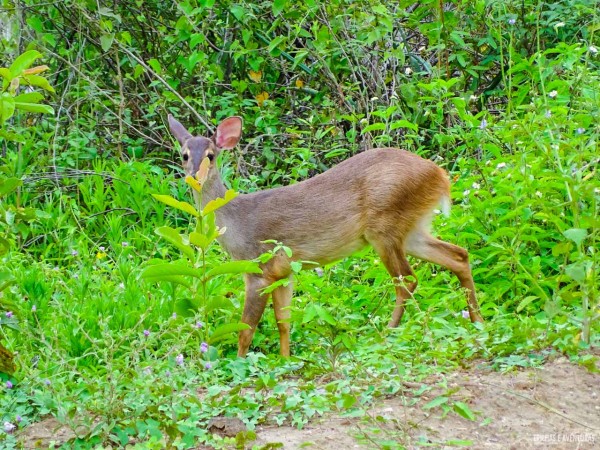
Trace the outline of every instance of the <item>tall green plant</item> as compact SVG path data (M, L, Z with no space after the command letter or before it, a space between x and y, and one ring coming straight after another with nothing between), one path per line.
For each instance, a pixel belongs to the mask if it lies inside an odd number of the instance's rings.
M168 282L173 284L173 296L176 311L181 315L188 316L199 314L204 321L202 325L205 341L212 345L230 337L232 333L249 328L246 324L234 322L214 326L213 313L231 302L224 295L216 294L211 288L214 282L224 275L246 273L262 273L258 261L240 260L222 263L214 267L209 267L206 256L211 247L219 236L227 231L218 227L215 222L215 212L235 198L238 194L229 189L223 198L217 198L207 203L203 208L199 208L203 184L208 173L209 159L205 158L195 179L189 176L184 180L193 190L198 201L196 207L189 203L180 201L168 195L152 195L158 200L170 206L185 212L197 220L194 229L190 234L181 234L174 228L166 226L156 228L155 233L176 247L184 258L170 262L154 261L143 270L142 278L152 282ZM186 295L176 296L177 286L181 286L186 291Z

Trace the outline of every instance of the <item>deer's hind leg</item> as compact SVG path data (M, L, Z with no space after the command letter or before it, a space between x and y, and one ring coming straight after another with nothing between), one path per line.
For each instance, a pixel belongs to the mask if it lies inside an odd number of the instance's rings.
M436 239L427 232L423 230L417 230L408 237L406 244L406 250L408 254L427 261L437 264L450 270L456 275L460 282L462 287L467 291L467 304L471 321L474 322L484 322L480 312L475 293L475 288L469 261L468 253L464 248Z
M397 327L404 313L406 300L411 297L417 285L417 281L414 273L411 268L405 255L404 244L401 238L392 239L393 234L383 235L371 236L367 238L381 259L387 270L394 280L396 297L396 304L390 320L388 324L389 327ZM412 278L408 281L404 280L407 276Z

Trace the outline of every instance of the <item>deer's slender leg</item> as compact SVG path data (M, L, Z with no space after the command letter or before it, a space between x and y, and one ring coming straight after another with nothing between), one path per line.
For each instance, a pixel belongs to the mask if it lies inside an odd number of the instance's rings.
M467 304L471 321L474 322L484 322L476 299L475 288L469 262L468 252L463 248L440 240L433 237L428 233L423 231L419 231L409 236L406 245L406 250L408 254L416 257L439 265L447 268L453 272L459 280L463 288L467 290Z
M417 285L416 278L405 256L402 243L399 241L390 240L390 235L374 238L369 240L379 255L389 273L394 279L396 295L396 305L390 320L388 326L392 328L397 327L404 313L406 300L411 296ZM405 281L404 277L412 277L411 281Z
M292 277L289 277L289 284L286 286L281 286L274 290L272 294L274 311L280 337L280 351L282 356L286 357L290 357L290 325L289 320L291 315L290 308L293 290Z
M246 295L242 317L241 321L251 327L245 330L240 331L238 345L238 356L243 357L247 354L250 345L257 325L264 311L268 297L268 295L261 294L260 290L267 286L268 282L261 277L247 273L246 278Z

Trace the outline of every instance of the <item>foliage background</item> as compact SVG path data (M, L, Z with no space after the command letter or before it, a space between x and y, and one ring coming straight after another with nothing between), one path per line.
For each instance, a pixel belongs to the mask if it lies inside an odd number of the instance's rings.
M0 340L17 355L18 371L8 379L19 385L0 400L4 422L24 418L20 427L48 412L75 426L88 423L87 442L121 442L129 437L178 444L216 438L190 430L223 411L255 426L276 410L276 420L300 424L329 408L353 409L379 394L396 391L401 380L427 374L433 362L447 368L481 359L498 368L536 364L554 352L566 352L587 366L594 363L588 350L598 343L598 225L600 190L598 167L599 62L597 1L430 1L369 2L279 0L274 2L152 1L116 2L3 0L0 19L3 26L1 67L29 49L41 51L55 94L47 98L55 115L17 114L4 127L14 133L1 141L2 177L17 177L25 184L2 202L37 209L35 221L0 221L0 234L11 243L11 251L1 257L8 286L2 289L1 307L15 316L0 319ZM455 205L452 218L436 223L439 235L469 249L486 325L476 329L461 319L464 299L451 275L425 264L415 264L421 284L401 329L389 333L384 326L391 309L391 281L372 253L328 267L324 276L310 272L300 274L292 321L295 360L284 364L272 357L236 361L233 341L221 343L207 355L197 352L205 333L194 326L201 317L172 316L183 293L169 284L152 285L141 281L139 267L152 258L179 258L177 251L154 235L154 229L166 225L187 230L188 218L151 199L149 193L166 193L184 201L190 195L179 175L178 153L164 125L168 111L200 134L209 134L219 120L234 113L244 116L244 144L221 160L232 188L244 191L286 185L309 177L371 146L398 146L431 158L451 172ZM213 321L226 323L237 318L243 297L241 281L234 277L213 282L208 293L221 303ZM264 355L278 352L274 320L266 315L253 344ZM201 405L184 392L194 383L208 388L208 398ZM218 265L227 258L215 247L207 254L208 264ZM324 395L314 383L326 374L335 374ZM242 386L256 387L258 398L248 400L239 393ZM287 373L301 374L307 383L299 386ZM176 390L168 413L160 404ZM180 353L190 360L183 368L174 361ZM142 418L134 423L128 411Z

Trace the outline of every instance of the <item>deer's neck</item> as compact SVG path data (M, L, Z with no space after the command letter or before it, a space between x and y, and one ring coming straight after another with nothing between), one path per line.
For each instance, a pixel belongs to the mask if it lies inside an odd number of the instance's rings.
M255 257L257 255L245 253L248 247L244 242L244 235L240 233L240 227L237 206L238 199L234 199L214 212L217 226L220 228L226 228L225 233L219 236L218 240L221 245L234 259L249 258ZM202 207L204 208L207 203L217 198L225 196L226 188L219 174L216 174L208 180L207 180L202 189Z
M207 203L219 197L224 197L226 190L225 186L221 178L220 174L216 173L208 179L207 179L202 189L202 208L204 208ZM217 215L218 217L218 210Z

